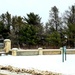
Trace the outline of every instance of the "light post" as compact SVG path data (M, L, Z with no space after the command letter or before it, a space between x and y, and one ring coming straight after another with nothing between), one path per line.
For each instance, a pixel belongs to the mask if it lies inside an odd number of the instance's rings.
M75 40L74 42L74 50L75 48Z
M75 34L74 36L74 50L75 48Z
M67 36L66 35L64 36L65 40L63 42L62 54L62 62L64 62L64 57L66 62L66 46L67 40Z

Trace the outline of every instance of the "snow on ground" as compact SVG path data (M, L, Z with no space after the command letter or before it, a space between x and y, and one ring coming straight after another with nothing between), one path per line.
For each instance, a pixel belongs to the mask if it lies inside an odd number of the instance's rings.
M0 56L0 65L10 65L16 67L28 69L32 69L32 68L40 70L44 70L47 71L45 70L49 71L61 73L69 75L75 75L75 55L67 55L67 60L63 62L62 61L62 55L40 55L36 56Z

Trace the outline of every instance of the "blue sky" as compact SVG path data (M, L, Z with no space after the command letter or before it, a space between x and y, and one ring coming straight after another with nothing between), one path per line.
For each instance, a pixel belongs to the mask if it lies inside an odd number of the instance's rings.
M75 4L75 0L0 0L0 16L2 13L6 13L7 10L10 14L15 15L26 16L27 13L34 12L35 14L39 14L40 17L42 17L42 22L44 22L44 23L48 21L49 15L49 11L51 8L51 7L55 6L59 9L60 13L60 14L64 12L66 10L68 10L69 6L74 5Z

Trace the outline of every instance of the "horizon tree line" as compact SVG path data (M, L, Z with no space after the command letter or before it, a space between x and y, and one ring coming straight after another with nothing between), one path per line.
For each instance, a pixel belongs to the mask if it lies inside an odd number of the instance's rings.
M74 48L75 46L75 5L73 5L67 10L66 10L64 14L62 15L64 16L59 16L59 11L57 7L55 6L53 6L49 12L49 16L48 23L47 21L45 25L43 25L43 23L41 21L41 17L37 14L33 13L35 12L29 12L31 13L27 14L27 17L23 16L25 17L17 16L13 16L7 11L6 13L2 13L0 16L0 36L1 36L5 39L11 39L12 45L12 47L30 48L36 48L40 47L47 48L59 48L64 44L62 43L66 40L65 39L67 40L66 44L67 48ZM64 37L67 36L67 38Z

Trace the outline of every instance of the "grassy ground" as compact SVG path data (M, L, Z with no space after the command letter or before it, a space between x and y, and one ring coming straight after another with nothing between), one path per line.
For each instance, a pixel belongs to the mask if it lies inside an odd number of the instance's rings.
M51 72L47 71L43 71L32 69L25 69L21 68L21 69L15 67L9 66L1 66L0 64L0 75L61 75L63 74Z

